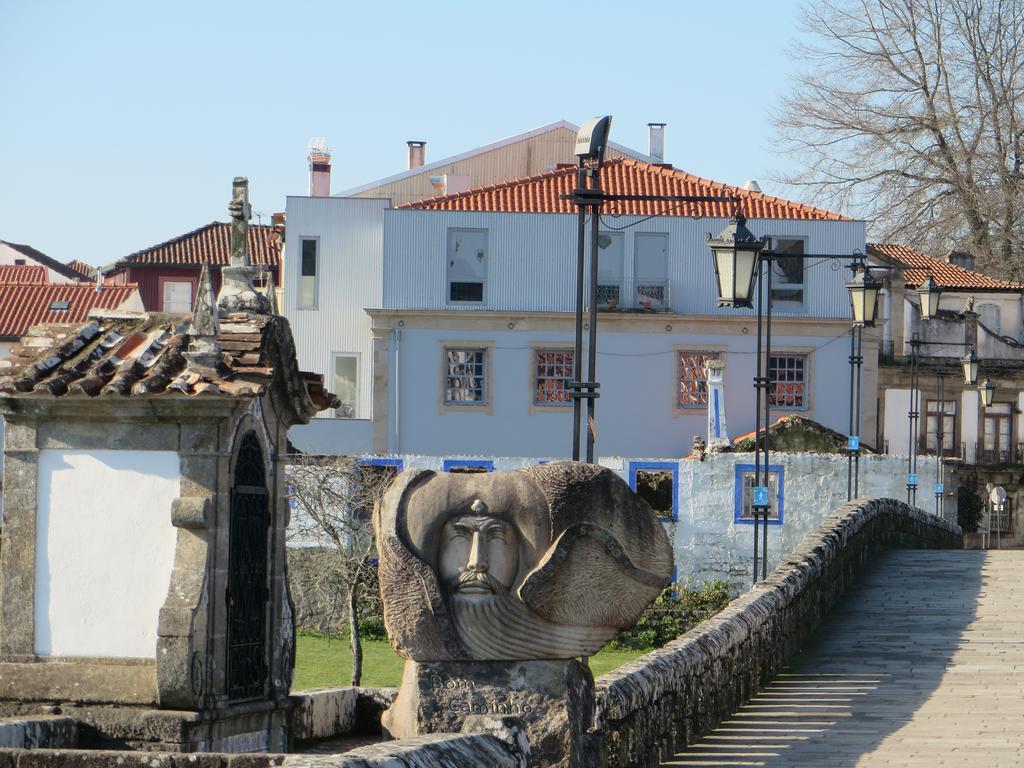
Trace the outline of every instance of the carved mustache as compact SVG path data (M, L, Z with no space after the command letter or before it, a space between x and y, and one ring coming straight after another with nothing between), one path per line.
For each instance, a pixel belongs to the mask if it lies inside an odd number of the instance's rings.
M477 571L465 570L460 573L454 586L454 591L459 591L464 585L471 584L475 585L482 584L495 594L500 595L505 594L505 587L486 571Z

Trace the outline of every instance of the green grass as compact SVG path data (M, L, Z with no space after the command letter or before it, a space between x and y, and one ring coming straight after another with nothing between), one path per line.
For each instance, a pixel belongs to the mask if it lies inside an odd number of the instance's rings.
M342 640L299 634L297 640L295 675L292 690L305 690L321 687L346 686L350 684L351 656L347 640ZM386 641L363 641L363 674L362 685L368 687L398 686L404 661L394 653ZM647 652L637 650L604 650L590 659L590 666L596 678Z

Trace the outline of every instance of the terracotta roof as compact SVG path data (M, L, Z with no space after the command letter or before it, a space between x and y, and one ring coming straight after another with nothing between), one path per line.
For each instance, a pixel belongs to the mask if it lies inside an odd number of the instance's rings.
M199 266L206 264L213 266L222 266L230 263L230 224L218 222L212 223L149 248L134 253L117 261L113 269L129 265L160 265ZM280 238L271 225L249 225L249 259L251 265L278 267L281 249Z
M1024 290L1024 284L1012 281L998 280L924 253L905 245L889 243L867 243L867 253L907 268L904 272L905 283L909 287L918 287L930 273L935 281L941 288L958 290L1005 291L1019 292Z
M740 200L743 212L748 218L787 219L850 220L840 214L701 178L665 165L658 165L627 158L614 158L605 163L601 172L602 189L609 194L735 196ZM576 213L573 202L560 196L572 193L576 185L577 172L574 165L533 176L469 190L462 193L401 204L395 207L435 210L549 213ZM734 212L731 203L680 203L640 201L606 202L603 209L605 214L728 217Z
M96 268L80 260L75 259L68 263L67 266L83 277L89 280L93 280L96 272Z
M221 319L219 340L223 353L215 373L201 374L186 368L189 319L163 314L142 314L132 317L96 317L84 324L39 325L32 328L12 351L10 359L0 360L0 393L51 397L74 396L129 396L133 397L214 396L226 397L259 396L267 392L276 375L281 376L293 402L307 419L318 411L336 404L336 399L324 390L322 376L298 371L293 341L287 321L282 316L235 313Z
M0 240L0 244L6 245L38 263L69 279L77 280L80 276L76 271L67 264L62 263L28 245L18 244Z
M47 268L41 265L0 265L0 284L44 284L48 283Z
M137 285L131 284L104 287L102 291L96 291L93 283L50 283L46 284L14 284L0 285L0 340L19 339L31 326L41 323L80 323L86 320L93 308L116 309L130 299L137 291ZM67 306L61 310L53 308L62 306L65 301Z

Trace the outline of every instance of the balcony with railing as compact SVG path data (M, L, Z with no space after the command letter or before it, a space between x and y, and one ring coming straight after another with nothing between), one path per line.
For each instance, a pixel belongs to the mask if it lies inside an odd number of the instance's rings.
M597 288L597 306L599 311L654 312L671 312L670 281L640 278L599 278Z
M1024 444L1006 444L996 447L988 446L974 442L960 442L959 458L968 464L977 465L1006 465L1024 463Z

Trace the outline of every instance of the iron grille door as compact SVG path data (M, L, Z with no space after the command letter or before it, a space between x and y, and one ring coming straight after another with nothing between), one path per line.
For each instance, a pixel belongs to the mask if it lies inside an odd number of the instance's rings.
M268 674L266 659L266 615L269 598L268 579L268 540L269 522L268 493L263 480L262 452L255 437L250 433L243 440L236 467L234 488L231 492L227 608L227 684L229 700L245 700L263 697L266 693Z

